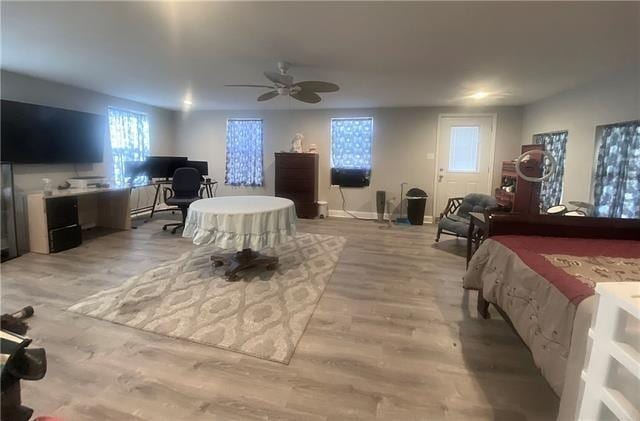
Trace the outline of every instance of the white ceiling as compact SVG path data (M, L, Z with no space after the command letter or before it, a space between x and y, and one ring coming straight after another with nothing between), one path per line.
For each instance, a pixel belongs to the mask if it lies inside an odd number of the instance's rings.
M370 2L336 3L323 2L237 3L145 2L2 2L2 68L167 108L180 109L185 96L191 95L196 109L329 108L472 104L521 105L578 85L622 67L637 65L639 60L640 3L587 2L583 3L488 3L478 2L428 3ZM316 105L303 104L282 96L262 104L255 101L262 89L225 88L224 83L264 83L263 70L274 70L278 60L292 61L295 80L327 80L341 85L339 93L323 94L323 101ZM494 94L481 102L464 98L478 89Z

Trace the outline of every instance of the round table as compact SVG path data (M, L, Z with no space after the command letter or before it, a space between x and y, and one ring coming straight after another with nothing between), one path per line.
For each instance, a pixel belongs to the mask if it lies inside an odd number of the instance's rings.
M215 266L227 266L225 274L230 282L237 279L237 271L256 266L265 266L270 270L275 268L278 263L278 258L259 254L257 250L273 247L289 240L296 233L296 213L294 203L289 199L267 196L230 196L197 200L190 205L183 232L183 237L192 238L195 245L212 244L222 249L231 249L237 251L230 254L211 256Z

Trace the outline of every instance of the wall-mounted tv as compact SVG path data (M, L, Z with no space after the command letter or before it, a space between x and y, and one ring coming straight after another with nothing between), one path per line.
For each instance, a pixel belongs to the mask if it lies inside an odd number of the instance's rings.
M0 135L1 151L1 160L16 163L91 163L102 162L103 158L104 142L106 134L106 120L104 116L93 114L13 101L1 100L0 108L1 131Z

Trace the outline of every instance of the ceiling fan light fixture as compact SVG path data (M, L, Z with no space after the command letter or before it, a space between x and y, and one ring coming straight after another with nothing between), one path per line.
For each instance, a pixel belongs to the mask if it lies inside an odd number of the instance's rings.
M293 76L287 74L290 64L286 62L278 62L277 65L279 72L267 71L262 73L273 85L252 85L248 84L240 85L224 85L230 87L252 87L267 88L271 90L260 95L257 100L261 102L280 96L289 96L299 101L314 104L320 102L322 98L317 93L327 93L339 91L339 86L333 83L318 81L305 81L294 83Z
M489 95L489 93L485 91L480 90L470 95L470 98L477 100L479 100L487 98Z

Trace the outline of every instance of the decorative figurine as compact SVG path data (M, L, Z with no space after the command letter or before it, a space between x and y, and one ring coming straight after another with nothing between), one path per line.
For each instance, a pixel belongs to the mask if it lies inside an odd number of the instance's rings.
M297 153L302 153L303 151L302 140L303 142L304 136L300 133L296 133L296 134L291 142L292 147L291 148L290 152Z
M316 154L318 153L317 146L316 144L312 143L313 144L309 144L309 146L308 153L312 153Z

